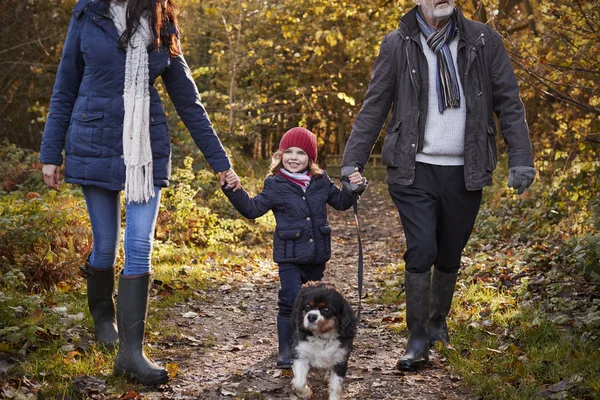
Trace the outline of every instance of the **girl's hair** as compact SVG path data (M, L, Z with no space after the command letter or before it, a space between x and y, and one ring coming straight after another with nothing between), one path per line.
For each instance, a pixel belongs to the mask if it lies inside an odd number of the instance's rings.
M273 176L278 174L283 167L282 162L282 156L283 152L279 150L273 154L272 158L269 172L267 176ZM323 170L318 166L318 164L309 159L308 164L308 171L310 175L314 177L319 176L323 174Z
M167 48L170 54L175 57L181 54L181 49L178 34L178 28L177 19L179 10L173 0L168 0L166 6L163 8L160 0L128 0L126 20L126 28L120 38L120 45L125 48L138 28L139 20L145 12L151 11L151 19L150 23L154 35L153 48L159 49L163 46ZM126 0L103 0L108 3L111 1L123 2Z

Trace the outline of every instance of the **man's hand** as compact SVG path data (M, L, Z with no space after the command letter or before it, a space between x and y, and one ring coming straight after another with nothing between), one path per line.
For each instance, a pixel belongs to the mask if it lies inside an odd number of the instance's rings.
M509 169L508 187L511 188L517 189L518 194L522 194L533 182L535 178L536 174L535 168L526 166L516 166Z
M347 166L343 166L341 170L342 180L341 178L343 188L349 193L361 193L367 188L367 183L366 178L362 177L359 171L358 167Z
M230 169L220 173L219 182L221 187L226 184L226 188L233 189L234 192L241 188L241 183L240 179L233 169Z
M42 169L43 176L44 182L47 186L58 191L59 191L60 175L60 167L56 165L50 164L43 164Z

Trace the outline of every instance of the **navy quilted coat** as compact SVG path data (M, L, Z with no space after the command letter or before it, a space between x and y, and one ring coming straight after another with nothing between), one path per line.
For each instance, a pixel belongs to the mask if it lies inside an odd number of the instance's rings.
M354 196L337 187L324 172L323 175L313 178L305 193L300 186L279 175L266 177L262 191L252 199L245 190L241 189L235 192L231 189L223 188L224 192L236 209L245 217L251 219L257 218L272 210L276 219L276 228L274 235L273 257L275 262L280 263L310 264L317 265L327 262L331 256L331 230L327 218L327 203L338 210L347 210L353 205Z
M126 54L118 45L118 33L112 21L108 16L108 5L100 0L80 0L74 7L50 104L50 110L43 135L40 158L43 164L61 165L63 161L62 151L65 150L65 181L70 183L99 186L110 190L122 190L125 180L122 139L124 73ZM160 76L178 113L215 173L230 169L230 162L200 100L199 94L183 55L172 57L165 47L149 52L150 117L150 131L153 160L154 185L162 187L168 186L171 169L171 153L168 126L159 95L154 85L155 80Z

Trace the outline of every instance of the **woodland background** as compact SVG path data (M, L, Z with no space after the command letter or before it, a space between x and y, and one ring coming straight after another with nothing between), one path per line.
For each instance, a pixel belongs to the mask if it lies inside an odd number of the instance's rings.
M494 187L485 189L485 202L470 246L467 272L475 279L488 281L514 295L515 307L531 306L540 314L530 318L526 329L552 327L552 335L544 330L543 343L566 341L578 349L575 355L556 351L556 359L586 360L579 378L568 377L571 386L586 381L584 395L600 393L600 383L588 376L599 376L600 278L600 6L597 0L463 0L456 3L468 17L491 24L502 36L518 76L529 125L538 176L532 188L520 197L506 189L506 158L501 156ZM326 168L328 157L342 152L368 84L381 38L396 27L401 16L414 5L411 1L365 0L178 0L184 52L209 114L248 190L259 190L268 160L282 134L292 126L303 125L318 135L320 164ZM77 267L92 245L81 191L65 184L60 193L44 190L37 154L64 39L74 0L1 0L0 5L0 184L0 351L22 357L17 375L14 363L0 361L0 375L5 391L23 380L14 376L36 376L27 363L42 363L38 350L58 339L50 318L30 311L52 309L58 302L78 302L65 294L74 284ZM226 245L246 246L247 242L269 247L270 218L254 223L240 219L214 186L214 180L160 85L172 133L174 172L172 187L164 191L157 235L156 257L162 262L176 264ZM527 383L513 377L500 381L517 392ZM524 349L506 346L504 356L522 358ZM473 366L471 385L476 387L486 373ZM533 387L553 381L534 376ZM404 268L401 264L390 269L392 275ZM499 153L506 147L498 134ZM68 382L53 384L68 391Z

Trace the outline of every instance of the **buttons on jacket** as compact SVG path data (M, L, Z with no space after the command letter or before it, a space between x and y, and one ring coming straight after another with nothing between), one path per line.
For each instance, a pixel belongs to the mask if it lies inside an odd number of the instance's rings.
M306 217L306 220L309 221L310 221L310 217Z
M87 115L85 114L84 114L80 117L84 120L88 119L87 118Z
M312 244L313 240L312 237L311 239L310 237L309 242L311 242Z
M305 200L307 199L303 196L302 199Z
M296 237L299 237L300 236L300 232L298 232L297 234L296 232Z

